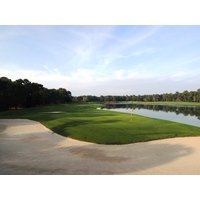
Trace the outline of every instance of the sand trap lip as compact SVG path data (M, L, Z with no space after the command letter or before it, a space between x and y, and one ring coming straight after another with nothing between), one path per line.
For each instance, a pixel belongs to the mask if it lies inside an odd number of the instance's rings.
M61 136L57 134L52 134L52 131L39 123L31 120L23 119L0 119L0 174L195 174L193 175L200 174L200 137L191 137L168 139L124 145L99 145L87 142L79 141Z

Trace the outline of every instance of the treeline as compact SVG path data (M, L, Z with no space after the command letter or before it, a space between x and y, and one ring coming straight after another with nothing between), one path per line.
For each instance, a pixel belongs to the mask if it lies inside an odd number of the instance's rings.
M24 80L20 79L13 81L9 79L6 77L1 77L0 80L0 111L2 111L10 109L27 108L34 107L38 105L56 104L63 103L71 102L72 100L72 96L71 92L63 88L55 89L48 89L37 83L31 83L29 80L25 79Z
M97 97L97 96L88 95L86 96L79 96L74 98L74 101L80 102L84 102L101 101L106 102L113 101L111 102L120 101L137 101L150 102L165 101L169 101L173 102L177 101L182 102L200 102L200 89L196 90L198 91L190 91L190 92L186 90L184 92L168 93L161 94L143 95L130 95L116 96L110 95Z

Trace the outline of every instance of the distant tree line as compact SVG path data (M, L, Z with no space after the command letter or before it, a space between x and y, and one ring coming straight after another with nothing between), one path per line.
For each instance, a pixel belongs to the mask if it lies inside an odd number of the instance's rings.
M20 79L13 81L9 79L6 77L1 77L0 80L0 111L2 111L10 109L27 108L34 107L38 105L56 104L63 103L71 102L72 100L72 96L71 92L63 88L55 89L48 89L37 83L31 83L29 80L25 79L24 80Z
M89 95L79 96L74 98L74 101L81 102L90 102L95 101L108 102L113 101L111 102L120 101L138 101L149 102L166 101L173 102L177 101L184 102L200 102L200 89L196 90L198 91L190 91L190 92L186 90L184 92L168 93L160 94L142 95L127 95L117 96L109 95L103 96L101 95L100 97Z

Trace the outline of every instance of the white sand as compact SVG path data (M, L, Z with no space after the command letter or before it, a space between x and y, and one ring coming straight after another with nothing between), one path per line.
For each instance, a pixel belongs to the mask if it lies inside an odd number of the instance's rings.
M23 119L16 119L12 120L4 119L0 119L0 174L142 174L152 174L156 175L163 174L167 175L172 174L184 174L182 175L191 174L195 175L200 174L200 137L191 137L168 139L125 145L99 145L91 143L79 141L64 137L54 133L39 123L34 121Z

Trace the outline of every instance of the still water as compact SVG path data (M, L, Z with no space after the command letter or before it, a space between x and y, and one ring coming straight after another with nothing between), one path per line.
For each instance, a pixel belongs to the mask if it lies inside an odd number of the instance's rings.
M129 113L132 115L136 114L153 118L168 120L172 121L191 125L200 127L200 106L192 106L172 105L156 105L126 104L107 104L106 106L101 109L108 109L114 111L120 112Z

